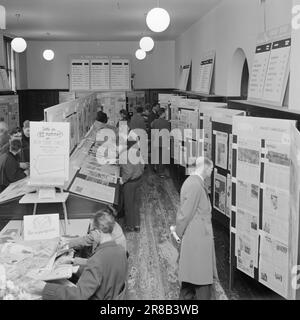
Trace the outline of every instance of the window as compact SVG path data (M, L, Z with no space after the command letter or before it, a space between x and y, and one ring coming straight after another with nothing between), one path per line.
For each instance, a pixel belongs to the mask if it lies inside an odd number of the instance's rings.
M4 49L5 59L6 71L10 90L15 91L16 91L16 54L13 50L11 46L11 43L12 39L4 36Z

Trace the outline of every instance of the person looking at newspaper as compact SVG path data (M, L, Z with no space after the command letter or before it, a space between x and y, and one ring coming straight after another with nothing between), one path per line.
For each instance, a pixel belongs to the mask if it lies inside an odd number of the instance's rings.
M101 242L93 256L89 258L75 287L71 286L53 283L47 283L37 280L32 280L27 289L31 293L42 295L43 300L115 300L123 290L127 277L128 264L126 254L124 248L113 240L112 233L114 228L115 222L114 216L104 210L97 212L93 220L93 224L100 234Z
M70 239L62 237L60 243L60 249L80 249L86 247L91 247L91 254L93 255L101 244L101 240L102 240L100 231L98 230L93 221L91 223L91 227L88 234L86 236L75 238ZM119 245L121 245L127 253L127 248L126 239L124 235L123 231L119 224L115 221L113 230L111 235L113 240ZM75 265L86 266L88 259L79 257L69 258L71 257L66 257L66 259L61 259L61 263L72 263ZM101 211L113 216L116 217L116 212L111 206L107 206ZM99 214L97 212L95 215Z
M215 255L213 231L211 221L211 207L210 200L204 186L204 180L210 177L213 169L213 165L212 161L205 157L200 157L195 160L194 169L190 176L185 180L180 192L180 207L177 213L176 225L175 232L181 240L181 244L179 262L179 279L181 286L179 299L184 300L206 300L211 298L211 289L214 278L218 280Z

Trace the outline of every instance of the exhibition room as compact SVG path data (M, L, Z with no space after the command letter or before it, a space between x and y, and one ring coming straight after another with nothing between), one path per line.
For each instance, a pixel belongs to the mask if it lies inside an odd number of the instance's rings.
M300 124L300 0L0 0L0 300L132 300L136 301L255 300L298 300L300 296Z

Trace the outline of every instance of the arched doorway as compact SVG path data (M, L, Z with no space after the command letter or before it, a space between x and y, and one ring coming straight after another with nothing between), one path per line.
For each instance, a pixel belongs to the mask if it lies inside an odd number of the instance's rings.
M242 48L238 48L235 52L232 59L228 75L227 90L227 96L240 96L244 99L246 99L248 94L249 72L248 64L246 56Z

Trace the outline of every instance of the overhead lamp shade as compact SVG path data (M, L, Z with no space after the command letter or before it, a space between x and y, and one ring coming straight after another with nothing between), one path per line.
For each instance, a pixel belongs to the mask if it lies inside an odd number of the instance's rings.
M152 8L148 13L146 17L146 23L149 28L154 32L161 32L165 31L168 27L170 23L170 16L168 12L164 9L162 8Z
M150 37L143 37L142 39L141 37L140 43L139 41L140 47L143 51L148 52L152 50L154 46L154 42L152 38Z
M143 60L146 56L146 52L141 49L138 49L135 54L136 58L139 60Z
M54 56L55 55L53 50L47 49L45 50L44 50L43 54L43 58L48 61L49 61L53 60Z
M4 6L0 5L0 29L4 30L5 28L6 30L6 10Z
M17 37L13 39L11 43L11 46L14 51L18 53L21 53L26 50L27 46L27 45L26 41L23 38Z

